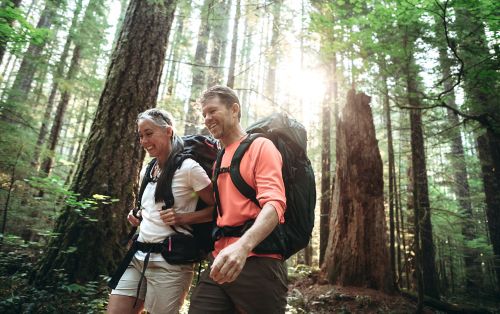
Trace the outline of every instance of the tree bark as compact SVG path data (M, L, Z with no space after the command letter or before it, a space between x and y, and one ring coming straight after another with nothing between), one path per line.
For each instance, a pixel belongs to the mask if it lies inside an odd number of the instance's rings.
M389 258L385 237L386 232L384 206L382 161L375 136L375 131L371 109L369 105L370 98L364 94L356 94L352 89L347 96L347 104L342 111L342 117L338 122L337 128L336 155L336 182L333 197L333 204L330 225L332 230L325 255L325 261L322 266L321 277L331 283L343 285L361 286L389 292L394 290L390 280Z
M136 117L141 111L155 106L165 54L168 36L173 18L175 1L167 0L160 3L156 1L131 0L124 20L122 32L111 58L105 85L100 98L98 108L73 181L71 189L82 200L90 198L94 195L106 195L119 201L95 204L92 208L77 208L69 206L63 211L56 224L55 231L58 235L50 243L33 276L34 281L41 285L50 280L55 269L64 269L70 280L79 282L96 279L100 274L109 274L116 266L123 256L123 249L119 245L120 240L127 233L126 214L133 204L134 199L133 192L137 186L136 180L144 154L136 140Z

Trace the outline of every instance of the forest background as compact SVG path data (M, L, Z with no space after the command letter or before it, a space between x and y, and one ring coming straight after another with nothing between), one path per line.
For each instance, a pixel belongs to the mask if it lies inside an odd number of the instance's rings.
M0 202L2 206L0 238L0 308L2 312L101 312L106 306L106 276L113 271L125 251L119 243L128 230L125 214L133 207L138 175L145 156L138 143L135 127L137 113L155 106L171 111L180 134L194 134L204 131L196 99L206 87L219 83L233 87L241 98L244 127L273 112L285 112L303 124L308 132L308 154L316 173L317 191L316 225L309 246L288 261L290 277L297 282L371 288L392 295L402 293L419 301L413 305L418 312L425 302L441 309L494 309L500 294L500 109L498 94L500 82L500 2L492 0L296 1L286 0L0 0ZM339 294L324 294L310 300L297 287L289 296L290 312L321 311ZM358 306L371 306L358 297Z

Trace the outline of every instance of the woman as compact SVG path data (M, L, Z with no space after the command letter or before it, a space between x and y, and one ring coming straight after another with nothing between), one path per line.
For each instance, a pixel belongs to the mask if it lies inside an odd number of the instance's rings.
M182 139L175 134L170 114L163 110L157 109L150 109L138 115L137 125L141 146L145 148L151 157L156 158L156 162L149 174L145 173L146 169L141 170L141 182L144 175L150 175L152 179L147 185L144 191L141 202L141 209L142 223L130 212L127 218L130 223L135 226L141 225L137 242L142 243L160 243L169 236L177 232L189 234L189 229L187 225L210 221L212 217L213 206L194 212L199 196L206 204L213 205L213 194L210 180L201 166L195 161L189 158L185 160L180 168L175 171L172 181L172 190L174 197L174 208L165 209L162 192L168 181L165 169L171 169L174 162L174 157L183 150ZM167 263L160 253L151 253L148 262L147 253L139 250L135 254L132 261L111 293L108 306L108 313L140 313L144 307L149 313L178 313L188 291L193 275L193 264L174 265ZM140 279L144 269L144 280ZM148 265L145 270L144 264Z

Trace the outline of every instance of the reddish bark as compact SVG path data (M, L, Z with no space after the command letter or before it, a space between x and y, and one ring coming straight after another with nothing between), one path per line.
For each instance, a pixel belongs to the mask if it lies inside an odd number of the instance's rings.
M323 279L335 284L367 287L389 292L393 290L391 282L388 250L386 244L386 231L383 198L383 177L382 162L375 135L372 113L369 104L370 98L364 94L356 94L352 89L347 95L347 104L343 109L337 125L336 156L336 181L334 189L330 227L330 235L321 274Z

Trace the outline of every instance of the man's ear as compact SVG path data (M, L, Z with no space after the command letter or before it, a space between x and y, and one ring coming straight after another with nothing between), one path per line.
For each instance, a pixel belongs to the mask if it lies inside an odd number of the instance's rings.
M234 113L236 116L237 117L239 112L240 112L241 109L239 104L237 103L233 103L231 107L232 113Z

